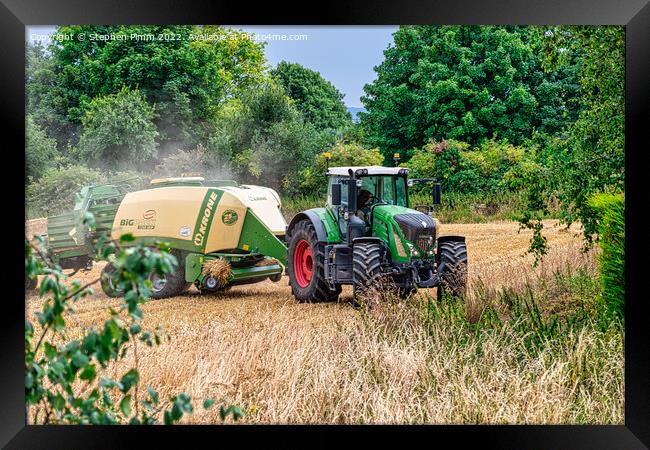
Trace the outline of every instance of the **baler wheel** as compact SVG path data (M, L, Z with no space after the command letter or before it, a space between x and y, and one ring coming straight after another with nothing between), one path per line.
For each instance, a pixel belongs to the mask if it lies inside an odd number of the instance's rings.
M101 287L103 291L107 296L112 297L118 297L121 293L115 287L112 280L115 267L109 262L103 267L100 277L100 281Z

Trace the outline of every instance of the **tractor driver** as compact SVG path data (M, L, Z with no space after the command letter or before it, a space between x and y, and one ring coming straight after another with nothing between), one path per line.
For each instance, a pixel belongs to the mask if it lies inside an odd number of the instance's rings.
M370 211L370 207L372 203L371 199L374 197L371 192L365 189L361 189L358 195L357 200L357 209L356 216L365 221L366 221L368 215Z

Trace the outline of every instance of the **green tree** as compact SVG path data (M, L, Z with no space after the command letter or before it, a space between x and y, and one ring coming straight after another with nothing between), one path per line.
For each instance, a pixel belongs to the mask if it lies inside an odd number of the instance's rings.
M473 147L466 143L452 140L439 142L432 141L416 152L408 162L402 164L410 169L410 176L417 178L435 177L441 184L441 188L446 192L467 193L488 193L497 194L510 189L511 185L508 181L512 174L524 161L525 153L523 147L516 147L503 140L499 141L491 139Z
M135 164L145 162L157 156L156 139L158 133L153 122L154 110L146 101L139 91L131 91L123 87L118 93L95 98L87 104L82 120L83 130L80 138L79 151L82 158L93 166L105 167L113 169L131 167Z
M42 128L48 135L56 140L58 150L64 154L67 149L67 145L71 138L76 135L77 124L70 121L67 115L67 104L73 101L74 92L63 86L59 78L61 73L58 69L54 60L40 43L28 43L26 55L26 84L27 112L32 118L35 124Z
M536 144L540 146L537 161L541 169L531 173L530 179L522 188L529 199L528 211L522 219L523 226L534 229L533 247L540 257L546 250L542 233L543 226L539 218L551 202L557 200L560 206L560 219L567 225L579 221L582 225L587 247L592 244L594 236L598 236L597 215L589 203L589 198L595 193L615 193L624 191L624 114L625 36L623 26L591 26L585 27L563 26L539 30L537 37L543 55L546 69L551 70L568 66L579 65L578 78L580 89L578 100L582 109L576 121L570 125L564 135L551 138L540 136Z
M384 51L385 60L375 68L377 79L364 87L366 95L362 100L368 112L359 114L368 144L379 147L388 160L394 151L420 148L430 140L452 139L473 144L494 137L519 145L536 130L553 133L561 129L577 114L576 107L569 101L576 86L570 70L545 74L529 35L529 28L492 26L402 26L394 35L394 43Z
M206 150L221 159L228 159L235 175L242 181L253 183L262 182L286 193L298 189L297 174L312 161L317 152L331 145L332 136L326 133L319 133L312 124L306 122L282 88L273 82L268 82L250 88L243 93L240 98L233 99L224 109L217 122L216 131Z
M327 185L326 171L328 166L366 166L381 165L383 161L383 157L378 149L368 149L356 142L347 142L339 141L325 152L316 155L312 164L301 172L300 177L301 181L300 186L302 193L307 192L311 194L325 193Z
M76 143L75 131L83 119L87 103L97 97L116 94L124 87L142 92L148 103L155 104L158 114L154 120L160 134L159 142L194 144L202 135L204 124L210 120L224 101L246 87L264 78L265 61L262 44L257 43L244 32L212 26L107 26L84 25L58 27L58 33L87 36L84 40L75 39L53 42L49 48L51 55L44 60L37 58L37 50L33 51L33 75L27 79L28 111L39 111L39 123L59 141L60 149ZM96 35L114 36L108 40L92 39ZM134 36L154 36L156 39L139 39ZM216 38L198 39L199 35ZM157 39L159 35L168 36L163 40Z
M32 180L37 180L44 174L47 169L56 165L57 161L61 155L58 153L55 139L48 137L44 131L36 124L31 116L27 116L26 123L26 177L31 177ZM29 179L30 178L26 178L26 183Z
M351 125L351 116L343 102L344 95L331 83L322 77L320 73L306 68L299 64L282 61L270 72L284 88L288 96L294 100L298 109L302 112L307 120L320 130L328 128L342 129Z

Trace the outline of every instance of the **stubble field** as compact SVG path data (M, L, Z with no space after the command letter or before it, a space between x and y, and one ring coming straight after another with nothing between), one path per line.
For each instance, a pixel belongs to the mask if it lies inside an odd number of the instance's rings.
M355 310L350 303L351 289L345 288L338 303L297 304L291 295L286 275L281 281L237 287L222 295L200 295L193 288L182 297L151 301L143 307L145 330L161 325L167 338L157 347L138 346L141 392L148 383L157 389L162 400L184 391L198 403L205 398L241 406L247 423L623 423L623 333L603 332L588 326L577 327L563 336L563 342L549 342L534 354L522 350L526 337L508 323L490 330L472 328L470 323L479 321L487 300L506 287L518 292L527 284L539 286L540 280L552 279L554 272L581 269L586 275L596 275L594 252L582 253L578 227L566 230L553 221L546 221L550 252L541 265L533 269L531 256L524 256L531 232L518 232L518 224L511 222L480 224L442 224L441 234L458 234L467 236L470 290L483 292L482 296L472 293L462 308L466 321L429 320L429 298L435 298L435 289L423 290L406 302L387 302L368 309ZM94 294L75 303L76 314L68 317L67 339L78 338L85 327L99 327L108 317L108 306L118 307L120 300L106 297L96 283ZM555 291L545 288L546 311L561 312L582 300L570 293ZM199 407L183 423L219 423L218 409L204 410ZM106 370L109 376L119 376L134 364L130 357ZM26 297L26 315L32 320L42 301L35 295ZM93 270L73 276L84 283L98 278L102 265L97 263Z

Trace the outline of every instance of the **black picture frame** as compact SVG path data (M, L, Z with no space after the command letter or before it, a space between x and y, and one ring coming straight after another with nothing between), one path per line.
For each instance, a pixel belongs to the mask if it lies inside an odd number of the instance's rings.
M198 0L191 3L167 0L141 0L137 2L62 0L48 3L34 0L0 0L0 82L4 161L2 200L10 216L24 210L24 198L18 187L24 180L25 89L25 26L60 24L204 24L363 25L404 24L559 24L626 25L626 283L627 287L625 349L625 425L617 426L416 426L312 427L222 426L140 427L74 427L26 425L24 398L24 305L17 301L22 295L19 281L24 275L18 262L23 252L19 219L10 217L4 221L6 265L0 276L4 284L3 312L0 329L1 362L0 367L0 444L9 448L95 448L128 446L141 437L170 444L197 439L198 434L211 434L212 445L220 445L225 438L247 439L251 431L264 432L267 445L276 438L287 444L301 438L324 445L329 438L335 446L351 431L362 434L364 439L383 438L387 432L404 434L406 445L438 444L443 440L457 446L472 443L485 447L508 448L646 448L650 443L650 348L646 343L647 320L643 280L647 244L643 240L644 222L644 154L650 151L646 148L650 98L650 4L645 0L612 1L598 0L540 0L536 1L458 0L427 2L412 0L313 4L221 2ZM329 434L324 440L316 435Z

